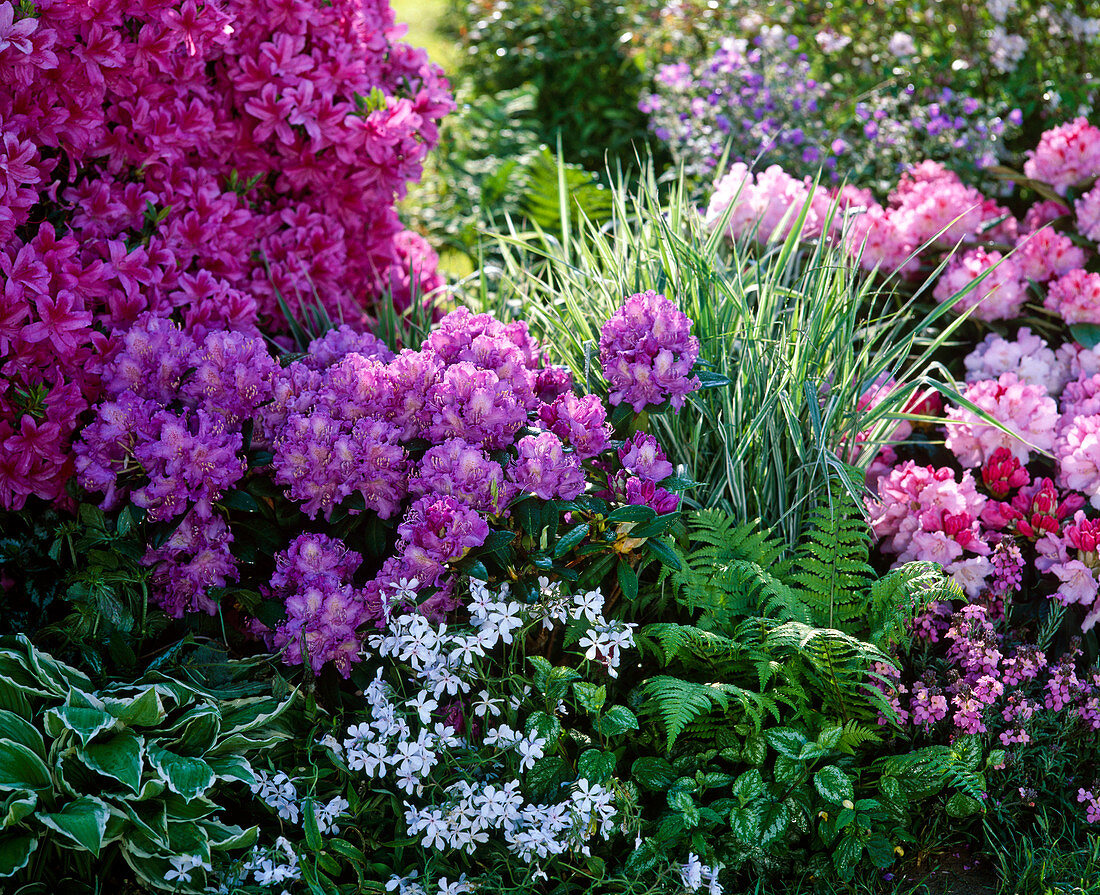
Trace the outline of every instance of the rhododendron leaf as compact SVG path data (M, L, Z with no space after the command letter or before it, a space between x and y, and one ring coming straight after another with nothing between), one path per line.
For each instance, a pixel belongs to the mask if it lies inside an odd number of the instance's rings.
M696 481L689 477L674 475L668 477L657 484L666 491L677 493L685 491L705 485L706 483Z
M617 578L624 597L628 600L632 601L638 598L638 575L625 559L620 558L617 568Z
M679 512L671 512L657 517L632 529L630 533L631 537L640 538L651 538L667 533L679 522L681 517Z
M581 542L588 534L590 530L590 523L584 522L575 526L559 539L553 550L553 555L557 558L562 557Z
M46 826L97 857L104 841L110 810L107 804L98 798L86 796L67 804L59 812L36 814L36 818Z
M608 418L608 421L612 428L617 431L629 420L635 415L633 409L629 404L623 403L614 407Z
M664 565L676 571L681 571L682 565L671 546L664 539L647 539L646 546L649 552L653 555Z
M612 523L627 522L647 522L655 518L657 514L653 508L645 505L626 505L617 508L610 513L607 517L607 521Z
M78 750L78 755L85 765L103 775L119 781L136 795L139 791L142 768L143 744L139 737L129 731L123 731L108 739L98 739Z
M260 507L254 497L243 490L235 489L224 495L218 502L219 504L227 509L233 509L242 511L248 513L258 512Z
M1083 347L1087 349L1092 349L1100 345L1100 324L1090 323L1081 323L1070 326L1070 332L1074 339Z
M491 576L483 561L477 560L470 564L468 568L465 570L469 577L484 582L488 582Z
M732 380L720 373L710 370L696 368L693 373L699 380L700 384L696 390L701 390L721 388L728 386L732 384Z
M590 749L582 753L577 764L578 774L589 782L603 784L609 780L614 772L616 759L614 755L598 749Z
M9 878L27 866L39 843L38 837L25 835L12 835L10 836L0 836L0 878Z

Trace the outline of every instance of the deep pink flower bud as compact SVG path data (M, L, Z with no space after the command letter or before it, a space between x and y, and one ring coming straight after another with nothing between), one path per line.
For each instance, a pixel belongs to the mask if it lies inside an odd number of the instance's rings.
M1030 477L1026 469L1022 467L1020 462L1006 447L998 447L981 469L982 482L991 495L998 500L1004 500L1011 491L1029 484Z

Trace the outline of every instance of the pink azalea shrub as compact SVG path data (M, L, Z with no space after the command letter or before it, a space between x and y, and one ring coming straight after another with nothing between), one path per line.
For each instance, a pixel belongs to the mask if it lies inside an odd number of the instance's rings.
M0 507L20 509L30 496L60 500L74 467L69 447L83 412L102 394L101 374L131 327L145 315L176 319L194 339L219 330L252 336L285 328L279 297L295 309L318 302L332 315L360 328L373 303L389 292L400 306L438 284L434 256L421 238L404 230L393 207L438 137L437 122L453 106L447 81L423 52L401 43L391 10L384 0L258 3L253 0L70 3L52 0L20 5L2 0L0 10L0 270Z

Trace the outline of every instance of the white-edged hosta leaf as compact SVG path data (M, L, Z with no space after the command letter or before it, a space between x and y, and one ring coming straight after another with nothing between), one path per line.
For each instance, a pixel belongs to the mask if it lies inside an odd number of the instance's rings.
M37 790L48 789L53 785L49 769L43 760L24 744L5 739L0 739L0 790Z
M104 696L103 701L107 711L127 727L154 727L165 717L166 712L155 687L149 686L136 696Z
M26 867L38 846L38 837L27 835L0 835L0 878L8 878Z
M0 803L0 830L4 830L17 824L34 811L37 804L37 795L30 791L18 791L11 794Z
M107 823L110 813L109 806L99 798L84 796L65 805L60 811L51 813L36 813L36 818L46 826L61 835L62 839L58 844L71 848L74 843L97 858L104 842Z
M47 756L43 736L31 723L24 718L12 712L0 709L0 735L5 739L23 744L40 757L45 760Z
M78 750L79 757L88 767L103 775L116 780L125 786L136 795L139 791L142 771L143 744L141 739L131 731L125 729L108 739L101 737Z
M150 763L162 780L167 784L169 789L189 800L202 795L212 786L215 780L215 774L211 767L202 759L180 755L151 742L147 747L147 755Z
M220 780L242 782L250 786L257 782L249 761L241 756L235 755L222 755L220 756L206 756L204 759Z
M47 733L57 739L65 729L71 730L80 740L82 745L87 745L96 734L116 726L120 723L109 713L103 709L69 705L62 705L47 711L44 716L44 722Z

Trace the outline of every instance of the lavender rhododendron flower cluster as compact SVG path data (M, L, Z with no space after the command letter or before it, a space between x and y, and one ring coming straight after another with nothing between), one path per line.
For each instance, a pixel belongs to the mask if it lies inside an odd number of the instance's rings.
M675 409L683 406L686 395L699 387L701 381L691 373L700 351L698 339L690 335L691 321L670 300L652 291L631 295L600 331L600 359L610 390L610 401L612 405L629 404L637 412L668 400Z
M55 0L20 5L2 0L0 14L5 34L0 46L0 285L0 507L19 509L30 496L60 500L74 465L68 448L87 405L100 397L102 365L126 330L144 313L177 319L195 339L223 329L248 334L284 326L277 296L296 306L319 301L334 315L356 323L388 291L400 305L438 285L434 255L421 238L402 229L394 207L438 136L437 122L453 105L446 80L423 52L402 44L386 0L262 4L249 0L68 3Z
M113 510L129 502L145 510L147 521L175 526L162 545L149 549L142 562L153 568L152 599L172 615L219 609L216 593L238 581L242 569L233 546L243 533L232 521L233 494L250 491L287 502L285 511L302 524L326 525L367 513L390 534L369 563L329 534L301 534L274 557L276 573L260 590L286 607L286 620L272 627L254 621L249 627L294 664L308 662L315 672L331 662L345 677L362 650L361 629L382 613L382 592L398 585L421 600L420 611L440 615L456 608L453 566L509 522L510 506L519 499L572 500L591 488L619 503L649 506L654 514L675 511L679 497L658 485L674 472L653 437L638 431L624 444L615 441L599 396L576 394L570 376L551 366L525 326L460 309L444 317L418 348L394 354L375 337L343 327L324 334L284 366L269 354L262 337L214 330L199 341L178 325L148 311L127 330L103 374L104 395L76 447L77 481ZM699 352L688 320L670 301L652 293L630 297L605 329L608 364L623 352L625 384L611 383L637 410L672 399L675 404L698 382L689 375Z

